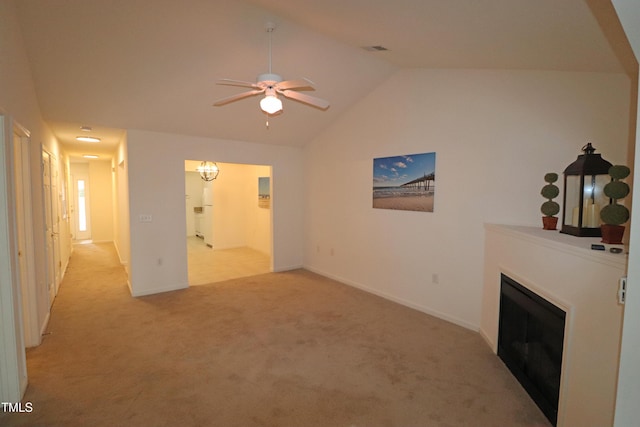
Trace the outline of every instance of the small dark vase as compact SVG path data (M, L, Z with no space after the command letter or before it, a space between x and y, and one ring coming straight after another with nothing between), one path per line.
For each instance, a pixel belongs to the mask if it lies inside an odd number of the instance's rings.
M556 230L558 219L557 217L551 216L544 216L542 217L543 225L543 229L546 230Z
M609 244L622 244L622 238L624 234L625 227L621 225L602 224L601 226L602 242Z

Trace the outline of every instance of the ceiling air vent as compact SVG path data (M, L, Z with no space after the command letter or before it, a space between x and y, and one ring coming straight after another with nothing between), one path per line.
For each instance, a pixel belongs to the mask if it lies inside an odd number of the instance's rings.
M363 47L364 50L372 52L381 51L388 51L388 49L383 46L377 45L375 46L367 46Z

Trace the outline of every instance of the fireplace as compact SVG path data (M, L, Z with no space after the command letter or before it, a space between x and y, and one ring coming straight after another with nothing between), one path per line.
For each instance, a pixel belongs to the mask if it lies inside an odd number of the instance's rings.
M505 275L501 273L499 326L498 335L498 355L540 408L553 425L557 424L565 322L565 312L556 306Z
M555 360L556 383L560 369L561 382L557 407L557 427L594 426L610 426L614 424L615 401L617 386L623 312L624 306L617 302L618 280L626 274L628 258L625 254L615 254L605 251L593 251L590 245L600 243L598 238L578 237L534 227L507 225L485 224L484 285L480 333L494 352L498 353L501 304L501 273L528 288L522 292L518 286L508 286L517 301L530 299L532 292L552 303L548 318L563 317L557 306L565 312L565 326L549 327L544 325L544 340L511 339L516 345L506 344L508 337L501 338L501 353L516 359L527 349L531 359L532 348L544 348L531 343L548 341L558 344L556 350L545 349L545 357ZM503 335L519 336L510 328L522 327L523 322L502 321ZM524 310L507 295L503 304L510 310ZM558 390L557 385L551 387L536 385L536 388ZM557 403L552 392L551 402ZM563 342L561 357L559 349Z

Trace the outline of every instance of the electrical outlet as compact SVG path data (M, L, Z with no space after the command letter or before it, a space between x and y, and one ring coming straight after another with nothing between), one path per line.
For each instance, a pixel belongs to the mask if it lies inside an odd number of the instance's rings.
M152 215L150 214L140 214L139 217L139 222L142 223L147 223L152 222Z

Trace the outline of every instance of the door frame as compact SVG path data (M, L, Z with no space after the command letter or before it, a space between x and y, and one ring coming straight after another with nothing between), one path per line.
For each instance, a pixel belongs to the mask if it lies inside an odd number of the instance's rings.
M31 143L29 131L17 123L13 122L12 147L13 151L15 184L14 188L16 192L15 197L16 222L19 253L18 255L22 262L19 264L21 283L22 313L25 347L34 347L41 344L41 332L38 325L37 298L37 288L35 274L35 258L34 235L32 207L31 176L31 157L30 153Z
M16 220L14 211L13 162L12 148L13 134L12 120L0 109L0 164L6 172L0 174L0 351L0 402L19 402L26 390L27 384L26 356L22 328L19 264L17 258Z

